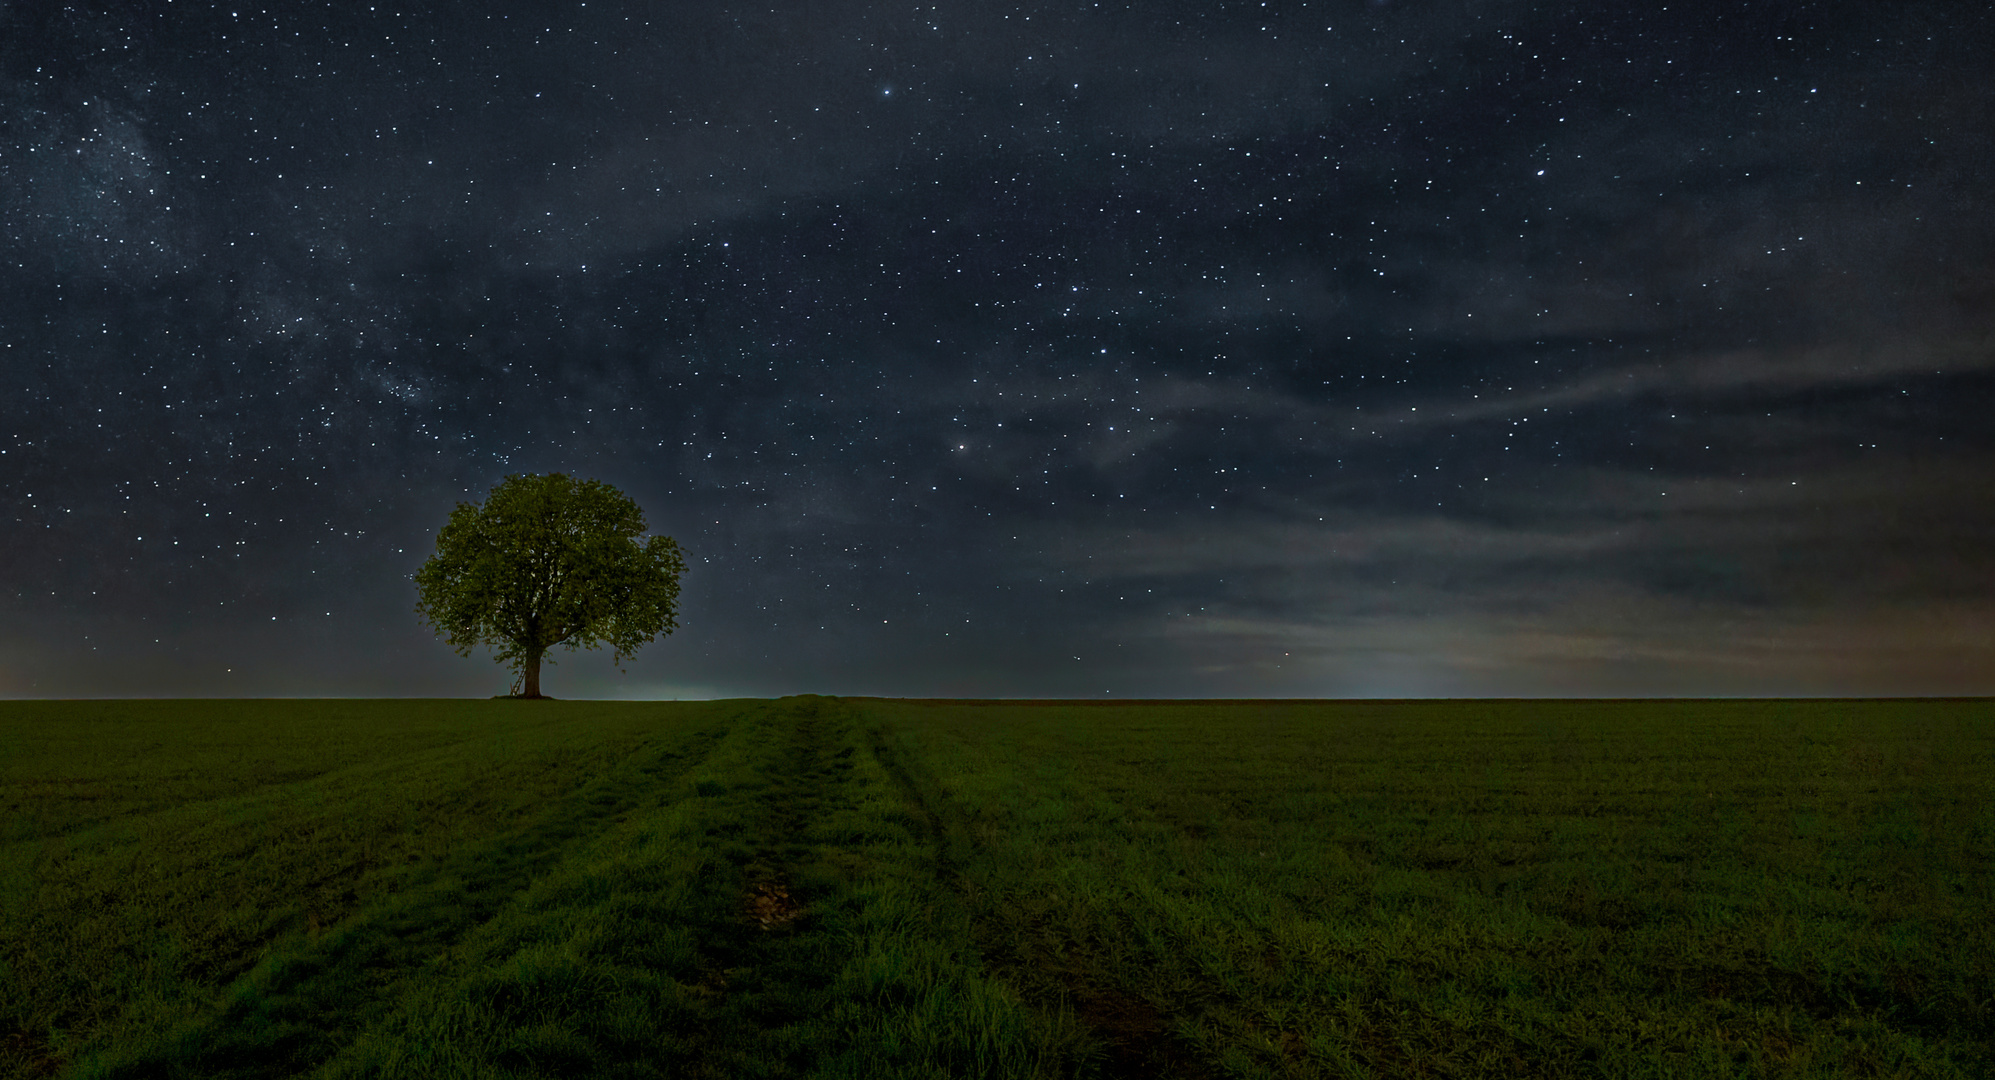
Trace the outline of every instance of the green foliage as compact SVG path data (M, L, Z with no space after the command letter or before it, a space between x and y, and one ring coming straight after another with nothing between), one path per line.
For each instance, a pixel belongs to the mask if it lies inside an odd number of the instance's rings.
M490 492L483 506L460 502L438 536L436 553L416 572L417 612L461 654L468 656L479 644L493 647L496 660L529 672L536 683L540 655L553 645L564 644L571 650L609 644L619 665L641 645L675 629L679 579L685 567L682 551L671 537L654 536L638 541L646 526L641 509L610 484L552 475L510 475Z

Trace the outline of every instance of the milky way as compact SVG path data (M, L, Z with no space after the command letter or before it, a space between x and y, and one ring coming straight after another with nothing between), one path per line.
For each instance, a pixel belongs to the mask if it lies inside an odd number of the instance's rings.
M617 673L602 655L554 653L554 696L773 694L1220 696L1995 693L1995 212L1993 20L1972 5L1637 5L1339 2L1326 4L299 5L0 5L0 695L497 694L509 680L484 659L461 660L417 622L410 578L450 509L512 473L562 471L619 485L690 552L681 629Z

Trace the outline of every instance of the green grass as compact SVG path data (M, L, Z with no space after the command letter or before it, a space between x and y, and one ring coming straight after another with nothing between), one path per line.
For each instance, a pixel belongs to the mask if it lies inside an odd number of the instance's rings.
M1988 702L934 703L803 697L771 702L28 702L0 704L0 1076L1339 1077L1988 1077L1995 1054L1995 708Z

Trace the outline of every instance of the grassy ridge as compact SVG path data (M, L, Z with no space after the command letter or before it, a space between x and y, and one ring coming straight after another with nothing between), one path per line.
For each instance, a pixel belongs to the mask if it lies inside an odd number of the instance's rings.
M1328 1076L1989 1076L1995 1051L1995 717L1988 703L1682 702L1036 705L859 702L889 734L885 749L949 837L963 892L973 900L987 963L1032 1000L1078 999L1083 1018L1118 1042L1114 1066L1129 1075Z
M810 698L705 703L321 702L8 703L0 718L0 1077L573 1076L685 1077L1984 1076L1995 1053L1995 712L1988 703L928 703Z

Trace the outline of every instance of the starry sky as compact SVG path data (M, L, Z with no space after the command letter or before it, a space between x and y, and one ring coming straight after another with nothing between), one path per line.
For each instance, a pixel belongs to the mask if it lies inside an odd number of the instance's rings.
M926 696L1418 696L1995 693L1995 76L1995 16L1965 3L1542 4L1504 0L816 3L0 2L0 696L489 695L511 682L484 654L461 659L417 620L411 580L450 510L512 473L560 471L618 485L689 552L679 631L616 670L605 653L553 653L543 686L554 697L684 697L822 692Z

